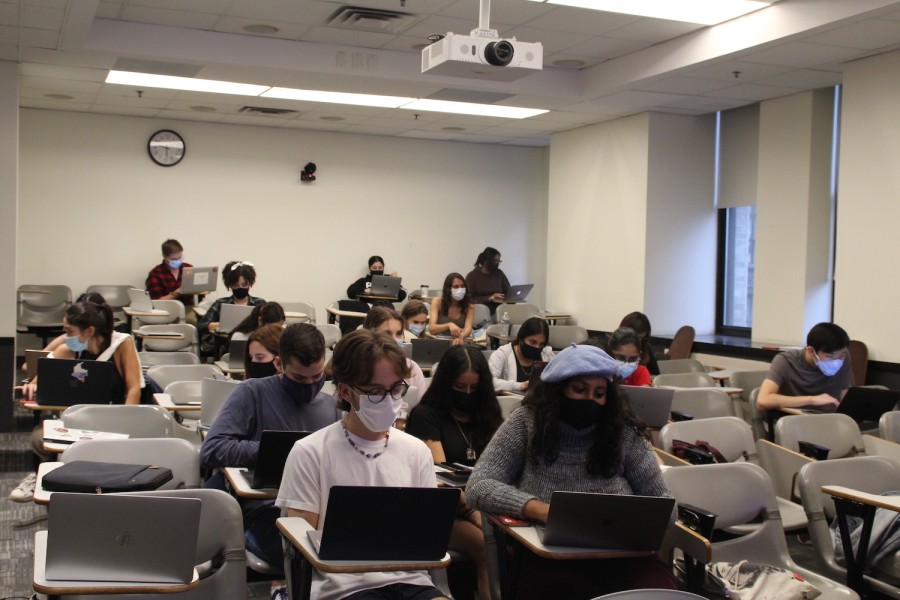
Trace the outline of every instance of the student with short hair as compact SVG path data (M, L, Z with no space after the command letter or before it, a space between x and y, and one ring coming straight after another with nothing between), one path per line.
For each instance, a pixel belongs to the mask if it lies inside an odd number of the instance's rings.
M336 345L333 357L333 374L340 406L348 411L341 420L297 442L288 457L276 506L288 509L288 516L305 518L313 528L321 530L325 521L330 488L336 486L437 487L431 452L421 440L392 427L400 412L407 385L404 380L409 375L405 354L393 339L385 333L360 329L345 335ZM374 572L350 574L344 573L322 573L314 571L312 585L312 597L322 600L345 598L356 600L387 598L426 600L444 597L425 571ZM377 511L377 507L359 506L360 512Z
M201 466L208 469L231 467L255 467L261 435L264 430L315 431L334 423L339 417L333 397L321 391L324 385L325 342L322 333L311 324L294 324L285 329L280 339L278 356L274 358L276 368L281 370L280 374L246 380L234 389L209 430L200 450ZM272 501L243 500L242 504L247 548L265 561L278 566L282 564L281 540L274 523L280 514ZM223 485L220 475L207 482L208 488Z
M650 374L647 368L641 364L641 358L640 339L635 331L628 327L621 327L609 335L606 340L605 347L606 352L615 359L618 365L618 375L623 385L638 386L650 386L652 382Z
M442 295L432 300L431 311L429 321L429 332L435 336L448 336L452 338L454 345L461 345L473 331L474 313L474 303L471 292L467 289L465 280L460 273L449 273L445 279L442 289Z
M468 273L465 278L465 283L475 303L487 305L491 315L495 314L497 307L505 300L505 296L511 286L509 280L500 268L501 261L501 254L496 248L486 247L477 257L473 270Z
M757 407L761 410L784 408L810 408L822 412L833 412L841 402L849 387L853 386L854 382L848 347L850 339L845 330L833 323L824 322L816 325L809 331L805 348L785 351L774 358L757 397Z
M491 354L489 362L491 372L493 376L493 386L496 391L508 391L525 392L528 388L535 361L549 362L554 358L554 352L548 343L549 335L549 327L545 320L538 317L531 317L520 326L515 340L501 346Z

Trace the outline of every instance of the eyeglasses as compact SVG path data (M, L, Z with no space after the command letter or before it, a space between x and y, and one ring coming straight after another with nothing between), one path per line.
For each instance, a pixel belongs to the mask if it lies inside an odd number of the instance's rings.
M407 392L410 386L404 381L400 381L387 391L381 387L376 387L369 390L363 390L359 388L352 388L359 395L365 395L373 404L377 404L381 402L389 395L395 400L401 400Z
M624 355L618 354L613 354L613 358L618 361L628 363L636 363L640 362L640 356L633 356L629 357Z

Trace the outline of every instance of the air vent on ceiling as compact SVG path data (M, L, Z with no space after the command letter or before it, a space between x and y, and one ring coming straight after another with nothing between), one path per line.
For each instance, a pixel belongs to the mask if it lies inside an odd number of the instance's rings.
M323 26L359 31L360 30L395 34L400 33L423 18L417 15L395 11L372 8L367 8L352 6L342 6L336 10L323 22Z
M257 114L269 116L284 116L296 114L299 112L295 110L285 109L264 107L246 106L242 106L238 112L252 114Z

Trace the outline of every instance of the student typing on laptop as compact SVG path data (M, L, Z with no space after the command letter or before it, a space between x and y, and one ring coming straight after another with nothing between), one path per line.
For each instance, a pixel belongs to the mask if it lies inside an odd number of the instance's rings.
M670 496L646 434L622 401L617 382L618 364L601 349L588 345L573 345L559 353L541 374L541 383L529 391L523 403L499 429L478 461L466 487L468 503L481 510L546 523L551 493L557 490L627 495ZM626 589L647 588L675 589L676 585L670 569L656 557L553 561L524 550L521 554L515 597L519 600L556 597L575 599L586 599Z
M768 373L760 388L757 398L757 407L761 410L784 408L810 408L822 412L833 412L854 382L848 349L850 339L845 330L833 323L824 322L816 325L808 332L806 348L786 351L776 356L771 363Z
M205 468L234 467L255 467L260 438L264 430L316 431L333 423L339 418L333 397L321 391L324 385L325 344L322 334L311 324L294 324L285 329L279 341L279 355L274 360L282 373L244 381L232 392L207 434L200 451L201 466ZM246 548L272 565L282 565L281 539L274 522L281 515L272 501L243 501ZM225 487L220 474L207 481L207 487Z
M201 337L201 346L204 352L210 352L215 344L211 335L218 328L220 320L222 304L231 304L256 306L267 302L262 298L250 296L250 288L256 283L256 272L253 264L245 261L227 264L223 274L226 287L232 291L230 296L215 300L197 324L198 333Z
M371 286L373 276L380 275L388 275L392 277L398 277L397 272L385 273L385 261L381 256L373 255L368 260L369 273L363 277L358 279L347 288L347 297L352 300L356 300L361 295L368 293ZM374 300L369 303L375 306L393 307L393 303L386 300ZM403 302L407 296L407 292L401 287L397 296L399 302Z
M430 449L421 441L392 427L400 412L403 399L408 387L404 380L409 374L405 356L399 345L386 333L356 330L343 337L335 347L332 364L338 402L347 412L341 421L314 433L296 443L288 458L276 505L288 509L288 515L306 519L312 527L321 530L325 521L330 487L337 486L437 487ZM311 596L321 600L385 598L425 600L444 597L424 571L347 574L314 572ZM362 513L378 511L378 506L359 506Z
M488 305L491 315L496 313L496 309L505 299L505 295L511 286L507 277L499 267L502 262L500 252L493 247L486 247L478 256L473 270L468 273L465 278L465 283L475 303Z
M145 284L146 289L153 300L179 300L186 306L185 317L188 322L195 323L195 318L192 308L196 297L192 294L181 294L182 275L184 267L192 267L192 265L183 261L183 247L176 239L168 239L161 244L162 262L149 271Z

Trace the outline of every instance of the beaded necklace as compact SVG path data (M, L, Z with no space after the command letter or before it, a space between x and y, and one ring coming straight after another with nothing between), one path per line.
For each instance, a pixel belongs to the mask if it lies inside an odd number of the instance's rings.
M373 459L377 458L384 453L388 446L389 440L389 432L386 432L384 447L382 450L374 454L366 452L359 448L350 436L349 432L343 420L341 422L345 437L349 443L355 450L368 459Z

